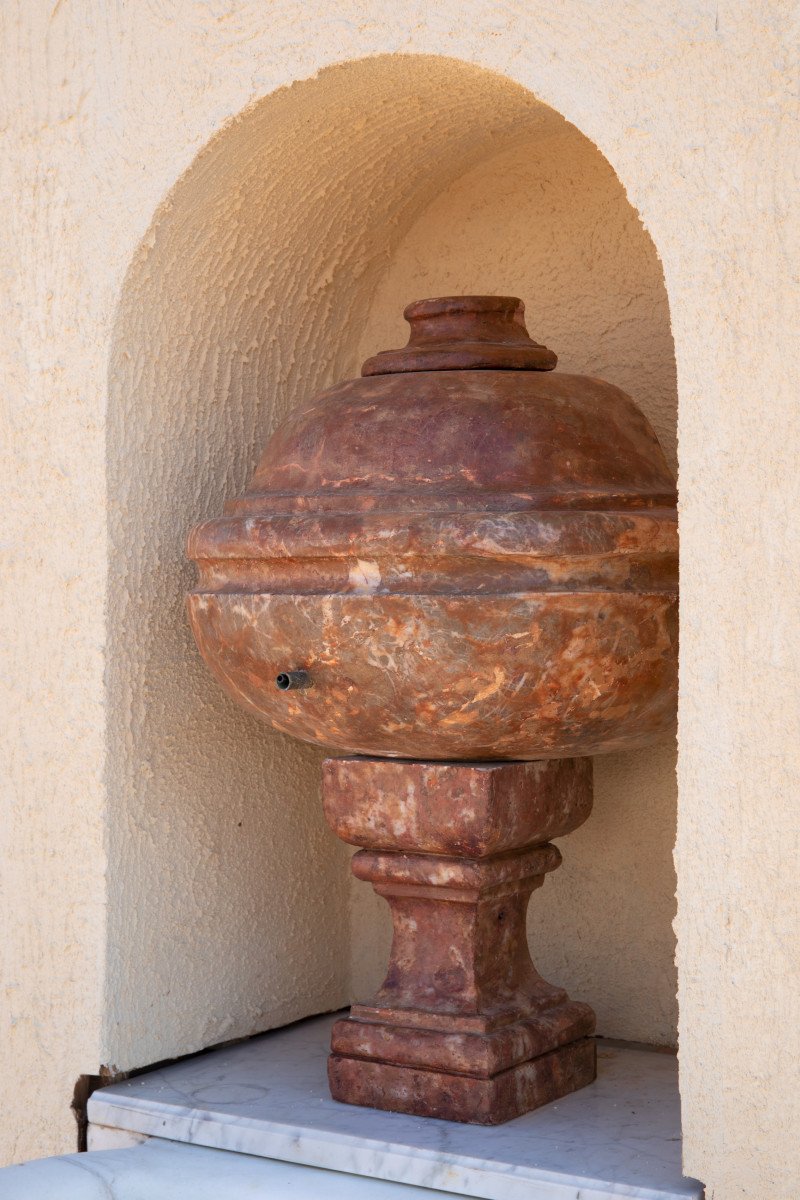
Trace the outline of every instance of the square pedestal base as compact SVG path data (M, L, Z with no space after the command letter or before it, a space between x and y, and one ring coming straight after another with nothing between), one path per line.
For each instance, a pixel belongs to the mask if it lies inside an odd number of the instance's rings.
M414 1115L485 1125L500 1124L573 1092L593 1082L596 1076L596 1044L593 1039L583 1038L488 1078L390 1064L332 1054L328 1060L328 1076L332 1097L340 1102Z

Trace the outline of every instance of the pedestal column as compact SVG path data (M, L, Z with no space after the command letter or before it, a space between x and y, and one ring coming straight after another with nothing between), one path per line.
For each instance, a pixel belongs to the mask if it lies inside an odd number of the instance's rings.
M571 832L590 815L592 800L590 759L556 760L527 763L435 763L350 758L325 761L323 791L326 818L337 836L362 848L353 858L353 871L389 901L395 932L387 977L372 1001L357 1005L333 1027L329 1074L332 1096L343 1102L479 1124L501 1123L588 1084L595 1078L594 1014L587 1004L569 1000L564 990L542 980L530 959L525 924L529 896L561 862L560 853L547 839Z

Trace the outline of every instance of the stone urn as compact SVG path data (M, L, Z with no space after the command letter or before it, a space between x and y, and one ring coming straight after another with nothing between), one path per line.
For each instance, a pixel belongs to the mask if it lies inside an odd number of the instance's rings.
M537 975L528 952L524 920L530 894L562 860L550 841L575 829L591 812L591 755L642 746L674 725L677 680L677 528L675 487L654 432L629 396L602 380L554 372L556 355L527 336L521 300L509 297L457 297L419 301L404 310L412 331L407 347L369 358L360 376L316 396L271 437L246 494L191 532L188 551L200 574L188 603L193 632L205 662L232 698L278 729L348 756L325 760L323 802L333 832L359 848L352 869L389 901L395 926L390 967L379 993L334 1025L329 1075L333 1097L347 1102L478 1123L498 1123L590 1083L596 1074L593 1011Z

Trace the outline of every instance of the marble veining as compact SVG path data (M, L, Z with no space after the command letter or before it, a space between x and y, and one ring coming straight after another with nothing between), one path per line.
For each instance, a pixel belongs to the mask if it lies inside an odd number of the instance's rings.
M230 1153L153 1138L138 1146L42 1159L0 1170L0 1200L262 1200L377 1200L435 1200L437 1192L416 1188L252 1156Z
M491 1200L682 1200L703 1197L702 1184L682 1177L679 1103L676 1060L668 1054L598 1043L598 1082L580 1092L500 1126L481 1128L339 1104L328 1096L326 1062L332 1017L324 1016L196 1057L95 1092L89 1103L90 1122L168 1139Z

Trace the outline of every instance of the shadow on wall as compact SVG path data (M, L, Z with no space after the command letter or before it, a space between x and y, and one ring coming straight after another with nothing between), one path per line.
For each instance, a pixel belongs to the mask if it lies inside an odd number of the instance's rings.
M234 708L203 670L186 626L182 599L193 578L183 556L186 530L242 490L267 435L290 410L320 388L354 373L366 353L405 340L398 317L406 300L445 291L510 291L528 300L531 333L559 351L564 368L599 374L632 391L674 453L674 369L666 299L656 255L609 166L591 143L522 88L489 72L446 59L392 56L348 64L276 93L241 115L206 148L160 207L128 273L117 316L110 373L107 462L111 507L108 612L109 813L108 1017L103 1059L127 1070L341 1005L351 997L351 915L355 990L380 973L382 926L346 872L346 853L324 826L319 805L319 755ZM623 805L627 824L613 834L612 869L592 875L586 864L608 859L607 824L593 817L583 861L571 844L557 885L537 893L536 949L541 967L603 1009L614 1015L602 1032L665 1041L674 1029L671 854L675 805L668 752L657 751L619 769L598 768L598 813ZM648 917L641 930L627 927L625 950L631 971L620 978L618 910L626 904ZM644 858L632 883L627 870L637 845ZM640 1002L658 1018L630 1016ZM567 967L557 959L571 945Z
M672 467L676 470L676 373L666 291L656 251L612 168L592 143L565 121L553 119L466 171L435 198L400 243L373 297L358 354L359 361L384 348L405 343L408 328L401 315L405 303L423 296L494 293L521 295L531 336L558 352L560 370L602 377L632 394L655 428ZM645 751L595 759L595 815L563 846L564 864L531 899L529 926L532 951L541 971L594 1005L601 1033L662 1044L676 1043L677 1010L674 956L675 875L672 859L676 823L675 740ZM366 996L378 981L391 934L384 906L355 883L354 991Z

